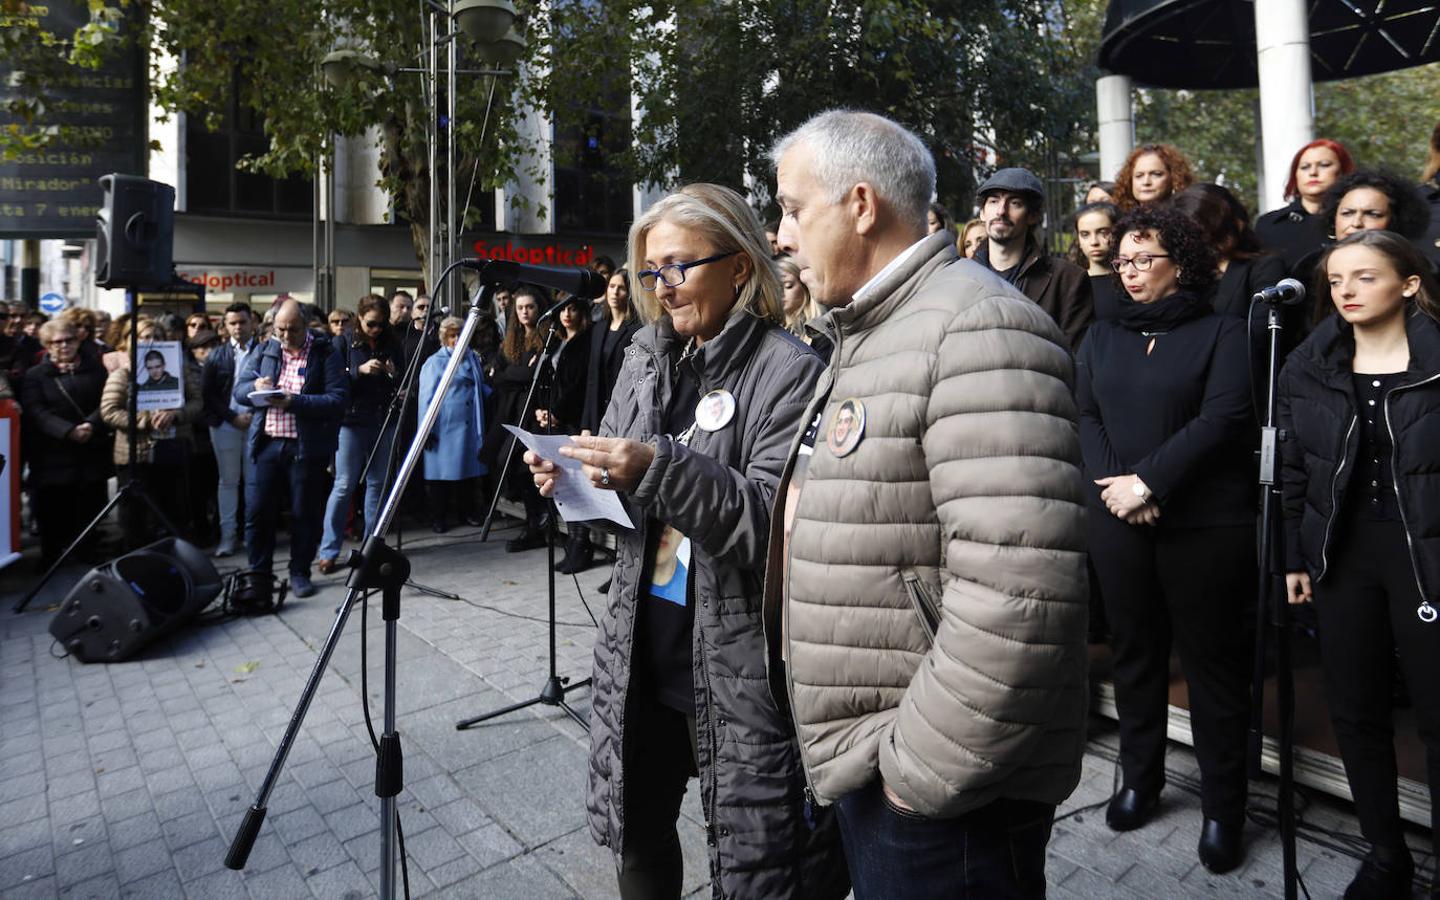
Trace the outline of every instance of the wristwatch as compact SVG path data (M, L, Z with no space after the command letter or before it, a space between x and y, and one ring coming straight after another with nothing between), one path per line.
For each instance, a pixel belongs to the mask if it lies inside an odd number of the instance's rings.
M1132 491L1134 495L1143 501L1148 502L1154 494L1142 481L1137 479L1132 485Z

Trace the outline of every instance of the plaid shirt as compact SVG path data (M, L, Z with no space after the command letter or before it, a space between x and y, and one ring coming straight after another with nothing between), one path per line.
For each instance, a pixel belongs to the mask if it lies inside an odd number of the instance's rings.
M282 343L282 366L274 387L293 395L302 393L307 362L314 335L307 331L305 343L299 351L292 351ZM297 439L298 435L295 414L287 410L272 407L267 412L265 427L265 433L271 437Z

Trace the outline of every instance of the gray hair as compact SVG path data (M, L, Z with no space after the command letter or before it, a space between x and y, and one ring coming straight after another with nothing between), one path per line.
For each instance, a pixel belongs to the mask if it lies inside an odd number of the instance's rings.
M808 145L814 154L814 175L838 203L857 183L865 182L874 187L879 196L892 205L902 219L925 225L927 211L936 186L936 169L933 157L919 137L894 121L872 113L843 109L836 109L820 113L777 141L770 154L771 161L778 166L781 157L796 144Z
M737 252L747 255L751 263L751 276L741 287L731 312L746 311L757 317L778 325L783 323L783 288L761 222L752 207L733 189L707 183L694 183L681 188L655 203L631 225L627 249L629 271L638 273L645 268L646 240L649 231L662 220L704 235L717 252ZM664 311L654 291L645 289L637 276L633 284L632 301L645 322L658 321Z

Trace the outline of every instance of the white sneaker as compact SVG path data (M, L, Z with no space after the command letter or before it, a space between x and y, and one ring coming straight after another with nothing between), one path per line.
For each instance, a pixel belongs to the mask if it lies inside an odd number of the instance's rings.
M233 539L221 541L213 553L213 558L223 558L231 556L236 552L236 543Z

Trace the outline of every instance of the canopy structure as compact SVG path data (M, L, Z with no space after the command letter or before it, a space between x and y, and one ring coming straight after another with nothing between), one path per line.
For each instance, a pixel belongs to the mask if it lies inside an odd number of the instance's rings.
M1258 86L1255 3L1271 0L1110 0L1103 31L1099 62L1106 71L1130 76L1139 85L1177 89L1234 89ZM1440 61L1440 0L1307 0L1312 80L1327 81L1380 73Z

